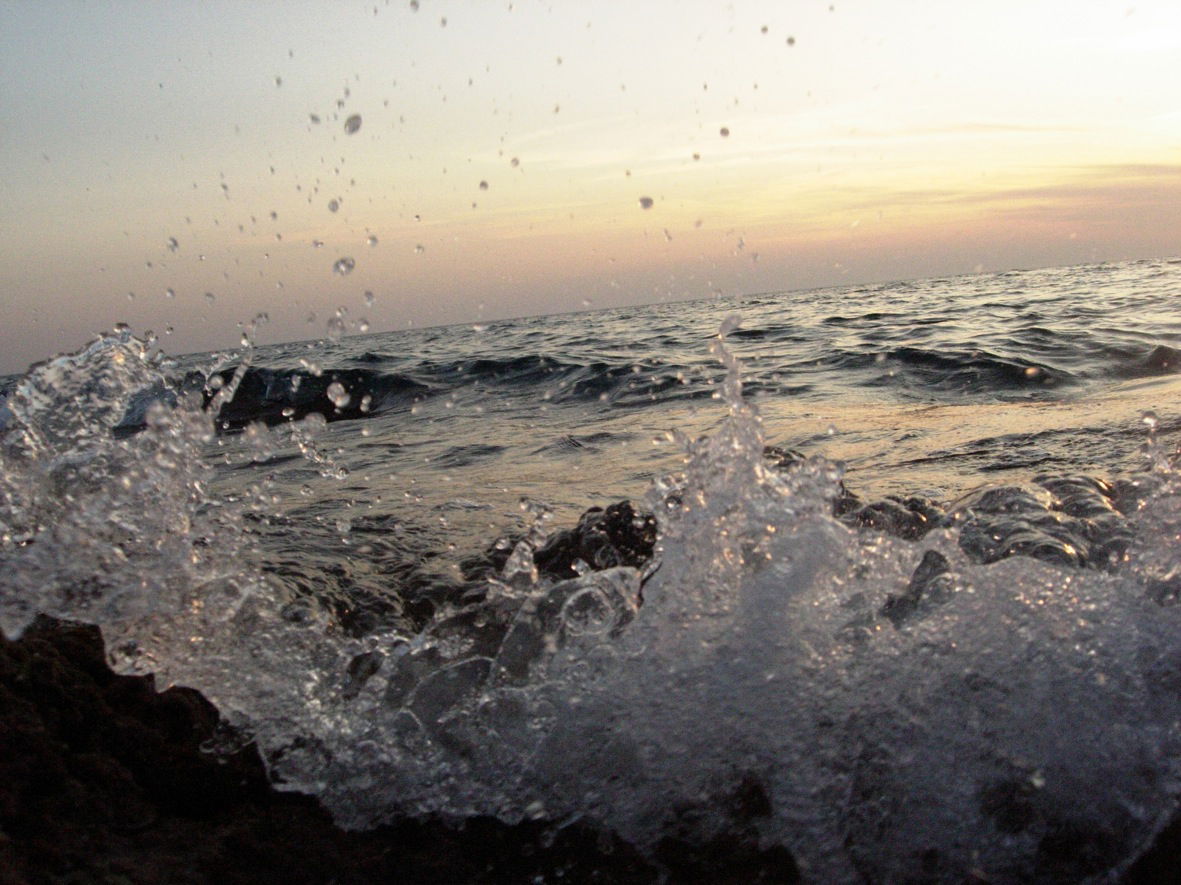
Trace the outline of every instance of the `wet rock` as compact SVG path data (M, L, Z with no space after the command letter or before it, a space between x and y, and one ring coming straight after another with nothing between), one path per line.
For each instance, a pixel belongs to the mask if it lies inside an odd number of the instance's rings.
M843 522L856 527L877 530L905 540L918 541L942 520L944 512L933 503L920 497L890 498L864 505L854 510L839 515Z
M604 509L592 508L585 513L573 529L558 532L550 536L545 545L535 552L534 561L540 571L550 576L561 579L577 577L578 572L573 565L580 560L595 571L621 566L641 567L651 558L656 540L656 520L651 514L637 512L629 501L621 501Z
M951 592L951 584L948 574L950 567L948 560L944 555L934 550L927 550L915 570L904 593L898 596L890 595L882 606L880 614L889 619L895 628L899 628L918 611L923 601L936 602L946 598Z
M219 714L198 692L176 688L157 694L149 678L116 676L107 668L98 630L42 618L18 642L0 638L0 880L6 883L87 882L179 883L185 885L268 882L303 883L510 883L535 881L652 883L660 870L615 835L589 826L538 821L512 826L483 817L454 825L431 819L397 819L371 832L342 832L311 797L274 791L253 745L228 755L200 751L216 735ZM684 860L685 881L710 881L728 857L693 845L697 854ZM780 857L737 853L734 860L758 881L782 866ZM354 675L361 676L374 662L359 661Z
M605 508L593 507L585 512L573 528L560 530L550 535L543 546L534 552L533 560L540 573L553 579L564 580L579 576L574 563L581 561L589 570L596 571L621 566L641 568L652 558L656 537L656 521L652 514L636 510L630 501L624 500ZM460 568L465 578L472 581L497 574L502 571L521 536L511 536L499 540L481 554L463 559Z

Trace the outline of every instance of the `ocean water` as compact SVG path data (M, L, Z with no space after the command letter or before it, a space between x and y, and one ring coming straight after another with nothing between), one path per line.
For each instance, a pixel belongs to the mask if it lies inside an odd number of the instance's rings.
M343 826L370 827L401 813L590 822L614 829L643 849L670 835L703 840L732 834L789 848L812 881L1109 879L1118 875L1175 811L1181 790L1181 485L1174 467L1181 384L1181 260L1171 258L659 305L360 336L265 346L246 341L240 352L169 357L125 327L4 383L0 422L0 629L16 637L39 612L101 624L114 667L201 689L233 724L217 753L256 741L277 784L316 794ZM627 499L633 510L593 511Z

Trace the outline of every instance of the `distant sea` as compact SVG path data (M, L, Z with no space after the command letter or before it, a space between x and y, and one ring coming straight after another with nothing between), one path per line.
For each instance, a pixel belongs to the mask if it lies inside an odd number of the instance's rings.
M706 841L732 833L788 848L813 881L1074 881L1118 875L1176 810L1181 787L1181 490L1172 460L1181 420L1181 259L1160 259L725 298L263 346L173 359L125 328L4 382L0 422L0 628L17 636L39 611L101 624L114 666L201 689L233 724L219 753L255 740L278 783L317 795L344 826L367 828L400 813L592 822L647 847L672 834Z

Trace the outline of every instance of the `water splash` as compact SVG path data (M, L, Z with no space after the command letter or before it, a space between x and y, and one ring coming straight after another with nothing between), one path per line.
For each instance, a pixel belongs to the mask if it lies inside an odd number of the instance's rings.
M400 813L588 820L610 827L647 850L671 835L701 841L728 835L789 848L817 881L894 880L923 873L953 880L981 871L996 882L1057 874L1073 880L1117 872L1154 836L1181 791L1181 625L1175 605L1181 562L1170 540L1181 530L1181 491L1167 459L1154 455L1133 522L1136 541L1107 571L1065 568L1020 557L979 566L961 550L954 521L915 543L851 529L831 517L842 471L819 456L778 471L765 461L760 417L742 398L740 367L719 336L713 349L727 371L719 395L728 412L714 434L683 441L685 470L655 484L648 498L660 524L656 558L646 569L615 567L560 581L537 573L531 555L547 538L543 511L504 569L439 609L421 629L381 627L359 636L340 630L330 606L262 575L251 544L250 514L265 517L271 504L264 493L217 498L203 452L215 430L198 393L171 385L145 344L122 329L78 353L35 367L13 392L1 434L0 628L16 636L38 612L99 623L115 666L202 689L236 727L254 737L277 784L317 794L343 826L368 828ZM315 445L311 427L284 431L329 473L337 466ZM133 415L143 415L141 433L123 433ZM231 399L236 372L214 403Z

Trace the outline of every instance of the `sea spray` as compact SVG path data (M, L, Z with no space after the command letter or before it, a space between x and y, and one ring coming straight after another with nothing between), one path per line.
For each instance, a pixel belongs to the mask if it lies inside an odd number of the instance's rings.
M714 347L727 372L720 394L729 414L714 434L685 442L685 471L656 483L649 497L660 527L657 557L645 571L620 566L561 581L536 574L527 561L542 535L523 543L510 568L442 607L422 626L347 632L324 599L267 573L251 538L273 504L265 487L221 498L212 492L210 459L219 439L202 397L170 381L145 344L123 331L33 370L9 398L4 423L0 603L4 633L16 636L38 612L99 623L115 667L200 688L260 750L279 786L315 793L344 826L369 827L403 813L586 821L610 827L654 854L664 840L738 839L788 846L814 881L986 877L992 881L1112 876L1141 851L1176 805L1181 754L1181 631L1175 599L1178 496L1166 459L1141 480L1143 503L1130 512L1135 542L1105 570L1069 568L1017 556L984 566L967 555L955 517L916 543L847 527L832 516L842 471L819 456L780 472L765 462L759 416L742 398L738 363L719 340ZM286 443L258 427L243 438L261 456ZM119 431L142 411L141 432Z

